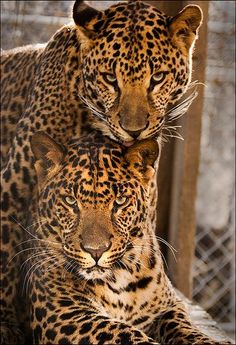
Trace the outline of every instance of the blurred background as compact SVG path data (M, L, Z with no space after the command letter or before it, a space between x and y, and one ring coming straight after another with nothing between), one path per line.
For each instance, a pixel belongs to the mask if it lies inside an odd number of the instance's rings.
M235 1L205 1L208 5L207 36L207 44L205 60L205 80L201 80L205 85L203 95L203 107L201 125L201 145L200 166L197 181L197 194L195 206L196 221L195 236L195 253L191 268L192 290L192 298L211 314L211 315L231 337L235 338L235 192L235 52ZM1 1L1 49L8 49L27 44L46 42L54 33L61 26L70 22L71 11L74 1ZM86 2L101 9L117 1L88 1ZM172 1L171 6L175 5L179 1ZM163 1L158 1L162 6ZM201 36L198 43L200 44Z

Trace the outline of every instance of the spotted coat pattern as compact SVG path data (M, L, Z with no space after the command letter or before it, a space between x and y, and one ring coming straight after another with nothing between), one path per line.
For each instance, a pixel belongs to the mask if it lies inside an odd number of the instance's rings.
M188 7L175 17L169 18L151 6L138 1L116 5L103 12L91 9L81 1L75 1L73 14L75 25L66 26L59 30L46 45L31 46L1 53L1 80L2 84L1 103L2 107L1 120L2 124L1 147L2 170L1 175L2 188L1 201L1 318L4 322L0 333L11 343L19 343L22 336L19 331L24 313L18 317L16 310L24 310L24 301L18 297L19 282L18 273L23 263L19 255L17 245L25 240L26 215L35 191L35 182L36 178L32 163L33 159L30 144L33 133L42 129L64 145L71 137L90 130L91 125L120 142L130 146L135 140L158 135L162 124L167 104L177 99L185 92L191 76L191 52L201 19L201 12L197 6ZM156 190L153 184L152 200L156 200ZM155 219L155 202L151 219ZM84 106L89 107L89 113Z
M39 184L39 196L34 205L35 212L30 221L33 233L37 237L27 243L27 247L36 247L25 256L29 267L27 279L31 296L31 326L33 333L34 343L76 344L157 344L158 340L162 344L219 344L203 334L192 325L186 311L165 274L158 244L149 218L150 200L150 185L155 176L154 163L159 155L159 144L154 140L146 140L126 149L106 138L94 135L72 140L66 151L46 135L40 132L33 137L32 144Z

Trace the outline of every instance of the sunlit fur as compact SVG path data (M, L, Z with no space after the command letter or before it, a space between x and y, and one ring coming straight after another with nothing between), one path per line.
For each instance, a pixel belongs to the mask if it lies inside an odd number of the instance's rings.
M192 52L198 28L201 23L201 12L198 6L192 6L182 11L176 18L169 17L152 6L139 1L133 1L129 3L122 3L112 6L102 13L98 11L96 16L82 28L78 24L76 33L81 42L81 58L83 62L79 77L79 83L74 84L75 93L94 114L93 121L95 126L114 139L124 142L128 142L135 139L132 135L132 131L140 131L138 139L156 136L163 124L168 105L175 103L186 91L191 80L192 64ZM107 81L107 74L114 78L114 82ZM193 27L186 23L194 23Z
M87 139L82 139L79 145L76 141L69 146L68 154L63 165L55 168L58 173L45 183L39 197L39 218L43 222L37 235L41 239L49 241L51 249L56 250L58 260L63 260L66 267L77 275L90 279L102 279L106 277L112 279L118 268L132 267L133 263L146 262L148 265L148 260L152 255L150 251L156 243L149 215L150 207L150 187L155 175L153 170L148 183L142 175L141 171L141 159L138 163L140 167L133 168L130 162L126 160L125 154L128 149L124 149L115 143L101 137L95 138L93 143L87 144ZM90 254L81 248L81 237L84 229L94 227L94 236L100 236L101 231L106 231L112 236L111 247L103 253L97 264ZM73 197L76 201L74 205L67 205L65 196ZM124 196L126 200L123 205L116 204L116 199ZM53 230L51 231L45 230L45 225ZM49 224L53 215L53 226ZM143 241L143 237L149 240Z
M214 345L218 343L200 332L191 322L183 304L165 274L160 251L150 215L151 191L160 153L159 143L150 139L142 141L128 148L124 148L107 138L91 135L86 138L72 140L65 150L48 136L40 132L32 137L32 148L35 158L35 167L37 172L39 195L31 201L34 211L29 218L29 225L25 230L31 235L20 254L24 256L24 264L25 268L24 285L30 306L30 328L33 334L34 343L38 343L73 344L109 344L152 345L160 343L167 344L201 345L205 343ZM97 256L87 248L99 248L109 239L110 245Z

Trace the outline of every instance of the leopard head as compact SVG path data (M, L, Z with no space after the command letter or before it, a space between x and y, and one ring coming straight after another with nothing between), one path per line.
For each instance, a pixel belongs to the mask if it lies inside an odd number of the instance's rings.
M93 136L82 139L76 139L71 141L66 150L45 133L39 132L33 136L31 144L35 159L35 168L37 173L39 189L38 210L42 225L41 236L43 240L57 252L56 260L75 273L89 279L103 278L111 275L117 269L123 265L130 266L139 260L142 254L146 249L147 237L152 238L148 211L150 206L149 189L154 177L154 167L159 158L159 143L153 139L148 139L138 142L130 148L124 148L107 138Z
M168 105L176 102L186 91L191 79L191 66L193 47L198 34L198 29L202 21L202 10L196 5L188 5L174 17L167 16L150 5L139 1L131 1L114 5L104 11L97 10L87 5L82 1L76 1L73 10L73 16L76 26L76 32L80 45L82 67L74 87L75 91L92 111L94 124L106 134L112 138L121 142L125 145L134 141L156 136L163 124Z

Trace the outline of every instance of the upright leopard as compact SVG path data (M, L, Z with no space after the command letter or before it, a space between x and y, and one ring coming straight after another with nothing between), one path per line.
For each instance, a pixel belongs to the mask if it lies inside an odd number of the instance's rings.
M2 90L2 160L5 161L16 130L16 126L21 116L25 116L35 90L39 87L31 117L38 111L37 119L44 117L44 125L52 130L58 126L56 118L66 116L68 109L73 113L71 121L79 126L84 125L88 116L88 124L93 124L114 139L126 143L156 135L163 123L167 105L176 102L186 90L191 79L191 67L192 51L202 19L202 12L197 5L189 5L174 17L167 16L148 4L138 1L117 4L104 11L95 10L81 1L75 1L73 12L75 25L66 26L59 30L46 45L29 46L8 51L2 53L1 60ZM42 67L45 73L41 77L41 84L36 83ZM84 103L90 110L90 116L84 110ZM53 119L47 118L46 113L54 114Z
M30 46L2 53L1 60L2 91L1 96L2 113L1 118L2 123L1 150L2 167L1 222L1 270L2 274L1 301L1 317L4 322L4 331L9 334L9 338L19 343L18 318L16 314L18 285L18 273L22 263L19 256L13 256L17 253L16 243L25 240L21 230L26 224L26 217L32 196L35 192L35 174L32 163L33 159L30 144L31 135L38 130L43 130L63 144L67 143L72 136L90 131L91 125L117 141L128 146L139 140L159 135L164 122L167 105L178 100L186 90L191 78L191 60L192 50L202 18L200 7L194 5L188 6L174 17L167 16L148 4L138 1L117 4L104 11L98 11L88 6L82 1L76 1L73 10L74 25L63 26L46 45ZM156 192L154 184L152 197L155 201ZM153 210L157 207L154 201Z

